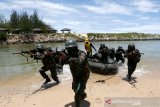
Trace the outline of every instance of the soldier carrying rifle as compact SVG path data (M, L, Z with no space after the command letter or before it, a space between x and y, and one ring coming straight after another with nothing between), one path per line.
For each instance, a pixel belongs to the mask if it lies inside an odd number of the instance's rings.
M138 62L140 61L141 55L142 54L144 53L140 53L138 49L136 49L134 44L130 44L129 43L128 48L125 53L125 57L127 57L128 61L127 66L128 64L128 73L127 77L129 81L131 80L131 76L135 70Z
M39 71L39 72L41 75L45 80L46 81L42 84L46 84L51 81L47 74L45 72L49 70L50 70L52 79L58 84L59 84L59 80L57 76L56 65L58 62L59 64L59 57L63 57L63 53L61 52L55 52L50 48L52 47L45 48L44 45L40 44L39 44L35 47L37 48L29 51L23 51L20 53L18 53L24 56L26 56L22 53L26 53L31 55L31 58L34 58L36 60L41 60L43 64L43 65ZM19 54L17 53L12 53L15 54Z

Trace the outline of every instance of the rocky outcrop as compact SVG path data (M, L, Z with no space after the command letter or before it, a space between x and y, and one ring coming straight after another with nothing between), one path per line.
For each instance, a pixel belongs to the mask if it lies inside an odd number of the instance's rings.
M9 44L26 43L31 43L35 42L33 43L49 42L63 42L70 38L75 38L77 41L82 42L84 39L84 37L79 36L81 35L71 34L65 34L58 33L54 34L15 34L9 35L7 36L7 40L0 43L3 44ZM101 34L97 35L93 34L94 35L89 35L90 40L97 41L123 41L140 40L160 40L160 35L149 35L145 36L140 34L141 35L136 34L134 37L134 35L130 36L120 36L116 34L114 36L112 33L111 37L109 34L109 36L105 34Z

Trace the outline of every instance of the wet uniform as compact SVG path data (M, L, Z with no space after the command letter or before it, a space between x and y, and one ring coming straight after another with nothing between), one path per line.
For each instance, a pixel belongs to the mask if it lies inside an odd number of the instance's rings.
M132 75L136 68L137 64L140 60L141 55L138 49L131 50L127 49L129 50L126 50L125 56L127 57L128 61L127 66L128 64L128 79L130 80L131 79L131 75Z
M80 101L86 98L87 94L85 92L87 80L88 80L89 76L88 62L86 53L78 49L78 45L76 40L74 39L70 39L65 42L65 49L67 50L65 63L68 64L69 64L72 76L73 77L72 88L74 90L75 94L74 98L75 100L75 107L80 107Z
M115 56L115 49L113 48L111 49L109 49L108 56L112 59L114 60Z
M100 62L104 63L105 65L108 61L108 49L109 48L105 47L101 49L99 49L99 53L101 54Z
M56 65L56 58L55 54L51 53L47 51L43 51L45 52L40 55L35 55L35 59L40 59L42 61L43 65L43 67L41 67L41 69L39 71L41 75L44 79L48 80L49 83L50 80L48 76L45 72L49 70L50 70L51 74L51 76L53 79L54 80L58 83L59 83L58 76L57 78Z
M76 57L68 57L67 63L69 64L72 76L73 76L72 89L73 89L75 93L78 93L82 95L86 94L84 92L86 88L86 84L89 77L89 72L88 67L87 63L88 64L87 60L87 56L86 56L85 52L84 52L80 50L79 49L78 56ZM77 89L77 87L80 87L80 89Z
M116 56L116 60L118 63L120 59L121 60L123 64L125 61L125 60L122 54L125 54L125 51L122 49L117 49L116 51L115 58Z

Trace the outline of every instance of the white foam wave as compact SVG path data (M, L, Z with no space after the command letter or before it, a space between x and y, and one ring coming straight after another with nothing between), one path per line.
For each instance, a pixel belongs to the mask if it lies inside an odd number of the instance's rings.
M145 66L140 66L142 67L137 67L133 74L134 76L139 77L148 72L145 68ZM126 64L124 65L123 65L119 67L119 71L118 74L122 77L126 77L126 76L128 73L128 68Z
M70 70L69 65L64 65L63 68L63 73L58 75L58 77L59 77L61 82L68 81L66 80L71 80L72 78L72 76Z
M148 72L145 68L145 66L139 68L138 67L135 71L134 75L137 76L141 76L146 73Z

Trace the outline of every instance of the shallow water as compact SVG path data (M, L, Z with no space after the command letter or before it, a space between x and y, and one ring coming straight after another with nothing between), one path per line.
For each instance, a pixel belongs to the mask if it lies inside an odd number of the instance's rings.
M0 46L0 80L7 80L9 79L17 76L29 74L29 73L35 75L35 73L38 73L38 71L40 68L42 66L40 60L38 63L30 58L28 64L26 58L20 55L14 55L11 53L17 52L21 52L21 50L29 50L35 48L36 44L20 44L18 45L6 45ZM151 72L159 72L160 70L159 62L160 60L160 41L108 41L102 43L105 43L109 48L113 48L117 49L119 45L120 46L121 46L125 49L127 49L128 44L131 43L135 43L136 47L137 48L141 51L140 52L144 53L144 55L142 55L140 63L138 63L137 70L136 68L135 74L139 76L143 75L144 73ZM59 76L63 82L64 81L72 78L71 77L70 71L68 66L64 66L64 72L63 74L59 74ZM57 46L59 51L60 50L64 48L64 43L46 43L43 45L47 46L51 46L55 50ZM124 65L119 69L120 75L122 75L126 74L127 70L127 68L126 61ZM101 42L96 42L92 41L93 44L98 51ZM78 43L81 50L84 50L84 44L82 43ZM93 49L93 53L95 53L94 51Z

